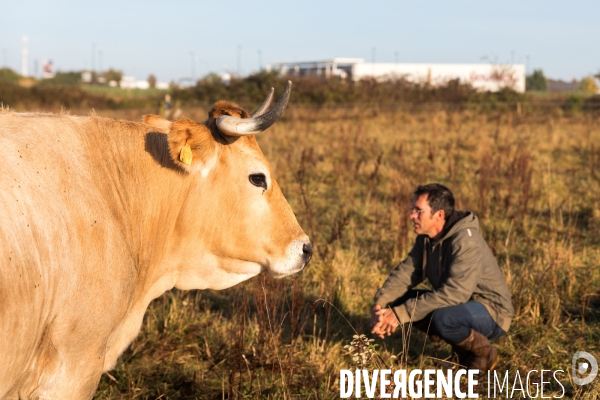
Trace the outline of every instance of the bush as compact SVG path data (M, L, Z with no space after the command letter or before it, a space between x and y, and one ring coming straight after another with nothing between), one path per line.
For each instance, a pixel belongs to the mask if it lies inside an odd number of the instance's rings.
M0 70L0 82L7 82L14 83L14 84L18 83L21 78L21 76L12 70L8 68L3 68L1 69Z
M173 89L174 98L184 101L196 101L209 104L221 99L233 99L238 102L259 104L271 87L282 88L288 79L292 79L294 84L291 101L297 105L337 106L342 105L390 105L424 103L451 103L460 106L460 104L484 102L488 103L525 101L524 96L510 89L504 89L497 93L479 92L469 85L451 81L441 86L435 86L410 82L404 79L399 79L381 82L375 79L364 79L359 81L345 80L335 77L327 79L315 76L299 77L281 77L275 72L262 72L243 78L234 78L225 84L217 74L209 75L198 81L194 88Z
M62 72L58 71L53 78L48 79L44 79L39 82L39 85L46 86L50 85L64 87L74 87L80 84L81 77L81 73L73 71L67 72Z
M109 97L104 92L95 93L91 93L78 86L61 86L49 83L39 84L30 88L26 88L13 83L0 81L0 104L14 108L22 107L28 109L36 108L49 109L64 107L68 109L112 109L153 108L158 104L161 94L157 94L153 91L144 96L138 97Z
M566 102L564 108L569 111L580 111L582 108L584 104L584 99L579 95L573 94L568 97Z

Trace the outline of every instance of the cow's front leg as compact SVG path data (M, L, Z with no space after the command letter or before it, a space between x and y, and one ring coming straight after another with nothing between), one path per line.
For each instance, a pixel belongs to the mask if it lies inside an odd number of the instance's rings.
M84 335L76 331L71 335L55 334L63 329L56 329L56 324L53 329L49 329L42 339L36 355L33 359L28 370L20 379L15 393L19 399L63 399L68 400L91 399L99 382L104 364L105 340L88 334Z
M30 384L23 387L19 391L19 399L29 399L50 400L61 399L70 400L91 399L97 387L102 373L103 360L96 357L96 361L91 361L83 363L80 361L85 359L84 355L77 360L61 360L58 370L47 369L42 371L41 375L36 376L32 375L29 381ZM39 386L35 387L34 382L38 382Z

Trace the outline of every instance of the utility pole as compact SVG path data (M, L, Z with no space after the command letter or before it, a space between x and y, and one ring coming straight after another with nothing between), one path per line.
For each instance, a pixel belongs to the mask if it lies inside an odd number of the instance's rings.
M258 53L258 62L259 72L262 71L262 52L260 49L256 52Z
M195 56L193 51L190 51L191 61L191 74L192 80L195 84Z
M372 48L372 75L374 78L375 74L375 68L376 52L376 48L374 45Z
M95 71L95 57L96 47L96 43L93 43L92 45L92 49L91 66L91 72L94 73Z
M237 75L240 76L241 76L241 45L238 45L237 48Z
M22 74L20 74L24 77L28 76L28 40L27 36L23 36L22 39L22 51L21 49L22 57Z
M98 52L99 60L99 68L98 66L99 73L102 73L102 56L103 54L101 50Z

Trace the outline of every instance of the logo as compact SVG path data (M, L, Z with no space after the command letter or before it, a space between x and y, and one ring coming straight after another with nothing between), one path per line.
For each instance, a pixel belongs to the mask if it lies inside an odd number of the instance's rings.
M580 385L585 385L592 382L598 374L598 365L597 361L591 354L584 351L578 351L573 355L572 362L572 377L575 384ZM576 363L580 359L585 359L587 362L582 362ZM586 378L578 377L584 375L588 373L589 370L589 374Z

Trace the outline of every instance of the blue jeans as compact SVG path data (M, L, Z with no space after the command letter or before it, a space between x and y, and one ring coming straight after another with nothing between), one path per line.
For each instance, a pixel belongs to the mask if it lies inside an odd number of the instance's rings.
M415 321L415 326L422 330L429 330L429 334L435 334L449 343L454 345L460 343L468 338L472 329L482 334L491 340L496 339L505 334L504 330L497 325L483 304L476 301L469 301L466 303L440 308L432 312L420 321ZM429 290L409 290L405 295L393 302L396 306L402 304L411 298L420 297L425 293L430 292Z

